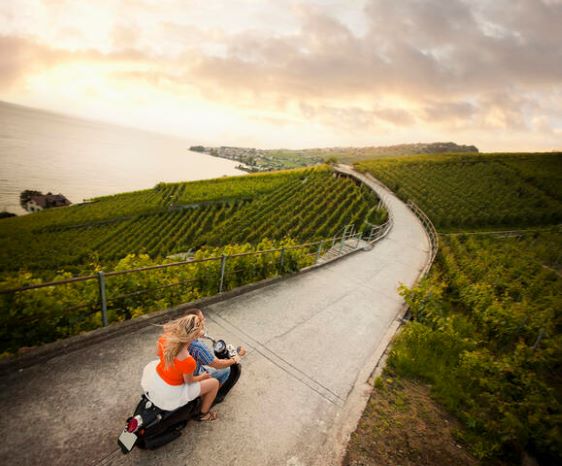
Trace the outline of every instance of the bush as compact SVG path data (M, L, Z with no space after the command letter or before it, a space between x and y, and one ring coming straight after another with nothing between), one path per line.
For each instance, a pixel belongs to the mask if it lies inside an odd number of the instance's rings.
M220 292L221 256L226 255L223 291L278 275L294 272L313 263L314 259L307 249L295 248L296 243L291 238L275 242L265 239L255 248L248 244L230 245L224 248L204 248L195 253L194 260L217 259L185 264L173 267L139 271L117 275L107 275L105 279L107 302L107 315L109 323L133 318L149 312L188 302ZM0 295L0 353L17 351L21 346L32 346L97 328L103 325L97 279ZM117 263L114 271L124 271L159 265L163 262L144 254L130 254ZM1 285L2 289L13 289L42 283L41 278L35 278L31 273L23 272L18 275L4 280ZM265 250L285 248L282 264L280 251L238 256L253 251ZM54 280L63 280L71 277L69 273L62 273ZM170 258L163 263L173 262Z
M476 455L484 460L499 457L517 463L525 450L529 451L545 464L559 464L562 458L562 437L559 432L562 407L560 368L562 364L562 336L560 332L560 275L541 266L542 260L552 255L545 251L559 250L560 233L540 233L521 239L442 238L442 248L431 276L412 289L402 287L401 292L410 308L414 321L408 324L395 340L389 358L389 363L399 375L421 378L431 383L433 394L468 427L465 438Z

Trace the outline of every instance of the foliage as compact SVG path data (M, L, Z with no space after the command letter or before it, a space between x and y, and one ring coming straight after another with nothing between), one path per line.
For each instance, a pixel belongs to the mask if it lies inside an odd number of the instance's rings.
M120 274L108 273L105 278L107 297L107 315L110 323L136 317L152 311L191 301L217 293L220 287L221 257L225 255L225 274L222 286L223 291L275 276L294 272L313 263L313 257L308 249L297 246L294 240L273 241L265 239L254 248L250 244L230 245L225 248L204 247L197 252L192 261L168 267ZM51 341L100 327L102 322L98 283L94 276L91 280L0 295L0 352L13 352L24 346L30 346ZM154 259L145 254L126 256L117 263L114 272L128 271L161 264L162 260ZM11 289L39 284L43 281L29 273L21 273L1 282L2 289ZM56 278L62 280L70 278L70 274L64 272ZM282 251L264 252L272 249L282 249ZM265 251L260 254L248 254L255 251ZM169 259L163 263L175 263Z
M523 450L528 450L546 463L560 462L562 458L562 438L560 432L562 413L562 318L561 279L557 255L562 245L562 233L554 231L511 238L464 236L442 237L442 248L430 277L412 289L403 288L402 293L410 307L414 321L407 326L395 342L389 361L400 374L424 378L432 384L435 395L469 427L468 440L480 458L499 456L516 461Z
M336 176L327 166L306 169L187 183L159 183L154 189L95 199L89 203L4 221L0 230L0 248L4 273L0 288L4 290L105 270L109 322L132 318L150 311L193 300L276 275L290 273L312 263L316 250L310 251L295 244L338 234L350 222L359 230L368 223L383 222L388 214L380 207L376 196L347 177ZM21 346L42 343L99 327L102 321L97 279L93 276L90 280L0 295L1 351L15 351ZM120 272L183 260L188 257L195 260L178 266L127 273ZM227 256L222 284L220 280L223 254ZM247 254L254 250L265 251L258 255ZM218 260L202 260L218 256Z
M562 222L562 153L547 154L479 154L431 155L381 159L359 163L355 166L361 171L367 171L384 183L400 197L405 200L414 200L440 230L473 229L485 227L502 228L517 226L549 225Z
M255 245L265 237L277 240L291 237L301 242L336 235L350 222L361 230L366 220L377 225L386 215L383 209L376 207L378 200L371 190L363 189L348 178L335 176L326 166L321 167L186 183L159 183L154 189L99 198L91 203L47 211L3 221L0 227L0 270L7 272L29 269L49 279L59 267L79 274L94 253L106 269L110 269L116 261L128 254L147 254L154 258L195 251L205 245L222 246L232 243L250 243Z
M27 205L27 204L31 199L33 196L42 195L42 192L34 190L24 190L24 191L20 193L20 206L24 209L26 209Z

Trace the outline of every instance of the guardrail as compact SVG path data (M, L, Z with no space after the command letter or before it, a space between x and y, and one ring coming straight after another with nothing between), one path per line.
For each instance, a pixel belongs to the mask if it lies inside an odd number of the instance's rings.
M389 227L389 222L366 231L351 232L349 226L344 234L323 240L292 246L196 259L109 272L101 271L95 274L42 283L16 288L0 290L0 307L3 314L2 351L14 351L17 347L33 345L71 336L77 333L105 326L114 321L126 320L148 312L188 302L206 296L215 295L247 284L293 273L306 268L320 266L339 257L347 255L381 239ZM12 344L18 339L13 333L19 333L22 344ZM329 252L329 258L323 258Z
M100 271L94 274L0 290L0 311L4 316L0 351L13 351L18 337L11 334L21 334L20 338L27 346L67 337L83 331L105 326L115 321L126 320L151 311L189 302L207 296L219 294L241 286L292 273L308 268L321 266L338 258L369 247L386 236L393 224L393 218L384 200L380 198L379 207L384 206L388 213L388 220L380 225L363 224L346 226L342 234L330 238L298 245L289 245L277 248L201 258L191 258L175 262L106 272Z
M385 237L392 228L394 220L392 211L388 208L388 204L384 195L382 197L379 193L375 193L379 199L379 207L383 207L386 211L388 215L387 221L380 225L369 225L372 226L366 242L373 243ZM379 184L383 184L371 176L359 175L355 173L349 168L344 165L339 165L334 167L335 171L340 175L350 177L366 186L368 189L372 189L365 182L361 177L362 176ZM383 185L389 192L390 190Z
M423 211L412 201L412 200L408 200L407 205L418 218L421 222L428 235L430 242L430 258L421 273L420 278L426 275L430 269L436 257L439 246L439 241L438 234L432 222ZM349 168L344 165L341 165L335 168L337 172L354 178L363 183L362 177L378 185L386 191L392 194L392 191L382 182L369 173L363 173L359 175L351 171L351 168ZM389 215L389 222L393 222L392 212L389 208L384 195L379 196Z
M432 222L422 210L410 199L407 204L410 209L411 209L421 222L428 235L430 242L430 258L422 271L421 276L422 277L426 275L430 269L434 261L438 251L439 245L439 241L438 234Z

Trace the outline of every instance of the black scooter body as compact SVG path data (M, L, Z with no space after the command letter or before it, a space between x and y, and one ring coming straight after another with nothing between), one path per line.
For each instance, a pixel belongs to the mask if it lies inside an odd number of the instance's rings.
M186 426L189 421L200 414L201 401L200 397L173 411L166 411L157 407L143 394L135 409L133 416L128 419L125 428L117 441L123 454L127 454L136 446L142 449L154 449L162 446L179 437L182 429ZM238 363L231 366L229 377L220 388L214 403L220 403L237 382L241 374L241 365ZM232 346L227 346L223 340L214 341L213 349L216 357L220 359L228 359L238 353Z

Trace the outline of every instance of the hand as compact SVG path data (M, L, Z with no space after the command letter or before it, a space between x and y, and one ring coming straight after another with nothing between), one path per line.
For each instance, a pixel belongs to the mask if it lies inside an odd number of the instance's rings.
M247 352L245 348L243 346L239 346L237 349L238 355L241 357L245 356Z

